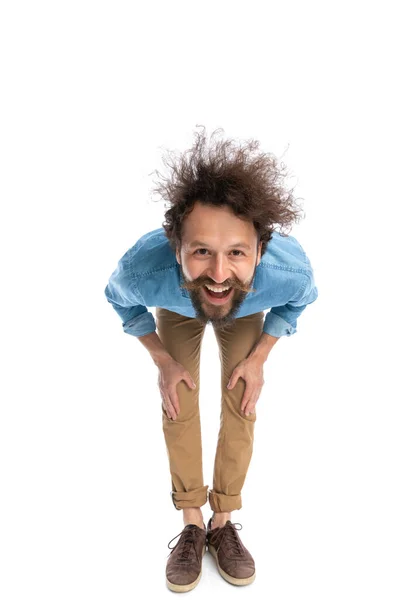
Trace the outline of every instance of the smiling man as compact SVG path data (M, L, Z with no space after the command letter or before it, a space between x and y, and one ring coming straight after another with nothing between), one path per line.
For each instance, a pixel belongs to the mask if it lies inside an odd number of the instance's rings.
M183 511L184 526L167 560L166 582L169 589L180 592L192 590L200 580L203 555L207 548L215 558L218 571L225 580L236 585L248 585L255 579L255 561L243 543L231 518L231 512L242 508L241 494L252 455L257 403L264 383L263 366L278 338L296 333L297 320L306 307L318 298L312 266L303 248L294 237L275 230L289 226L298 219L300 212L293 196L284 189L275 156L256 152L259 142L251 141L243 147L229 140L212 145L206 152L206 136L200 134L192 149L172 162L170 176L155 189L169 204L162 227L146 233L122 256L105 289L106 298L121 318L123 331L138 338L150 354L158 370L162 423L171 474L171 498L176 509ZM204 484L199 402L201 344L207 323L212 326L218 343L221 368L221 385L216 385L216 399L220 396L221 408L220 427L215 457L212 490ZM201 508L208 500L213 513L206 527ZM148 307L155 307L156 319Z
M196 313L196 318L203 324L211 323L215 328L223 328L233 322L244 300L251 289L251 284L261 257L262 242L258 242L258 236L253 224L248 221L237 218L228 206L217 207L197 202L185 220L181 244L181 249L177 249L176 256L184 281L184 287L189 291L191 300ZM212 276L207 275L211 265Z

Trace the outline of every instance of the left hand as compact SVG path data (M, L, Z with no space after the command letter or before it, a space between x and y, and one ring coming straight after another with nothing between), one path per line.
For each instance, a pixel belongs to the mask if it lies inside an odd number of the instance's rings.
M241 405L241 409L247 416L255 411L255 406L261 392L264 383L263 370L263 364L259 359L246 358L239 362L233 371L228 384L228 389L233 389L240 376L246 383L245 392L242 399Z

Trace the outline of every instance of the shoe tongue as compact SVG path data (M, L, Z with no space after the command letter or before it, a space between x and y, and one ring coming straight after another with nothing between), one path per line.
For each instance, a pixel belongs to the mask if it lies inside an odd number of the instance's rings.
M186 525L185 529L190 528L197 528L197 525L193 524L189 524L187 525Z

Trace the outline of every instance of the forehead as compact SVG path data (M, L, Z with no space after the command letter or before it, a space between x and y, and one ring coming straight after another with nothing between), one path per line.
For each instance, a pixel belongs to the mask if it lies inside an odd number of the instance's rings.
M236 216L233 212L231 208L227 206L219 207L204 205L198 202L184 220L182 230L182 241L185 243L192 243L196 240L211 244L230 244L234 242L238 243L242 242L247 243L251 243L256 236L256 231L252 222Z

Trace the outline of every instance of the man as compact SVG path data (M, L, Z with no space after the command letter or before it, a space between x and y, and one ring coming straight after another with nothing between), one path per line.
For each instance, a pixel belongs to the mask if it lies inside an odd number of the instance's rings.
M220 574L231 583L244 586L255 579L255 560L241 541L230 513L242 507L241 493L252 454L257 401L263 386L263 366L271 349L280 337L293 335L297 330L297 318L318 296L310 261L295 237L279 233L273 228L291 224L299 215L293 196L278 185L279 175L275 159L269 155L253 155L259 142L251 142L244 148L234 148L232 141L228 140L205 152L205 137L200 135L188 158L184 156L172 165L172 177L156 189L172 205L166 212L163 227L146 233L121 258L105 289L105 295L121 318L124 331L138 338L150 353L159 370L158 383L162 399L162 423L170 466L173 505L183 512L184 527L167 560L166 581L170 590L182 592L193 589L200 580L202 557L207 547L214 557ZM199 399L199 370L201 342L208 322L212 325L218 342L221 365L221 421L214 466L213 487L210 491L203 481ZM208 500L213 513L206 528L201 508ZM157 325L152 314L147 307L156 307Z

